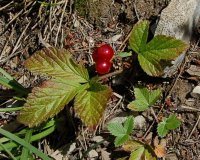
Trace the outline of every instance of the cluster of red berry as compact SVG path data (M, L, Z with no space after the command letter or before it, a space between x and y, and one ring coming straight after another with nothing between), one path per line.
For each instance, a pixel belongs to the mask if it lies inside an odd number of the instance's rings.
M105 44L99 47L94 51L92 55L93 59L96 64L96 71L100 74L105 74L109 72L111 68L112 64L111 66L111 60L114 54L114 52L111 46L107 44Z

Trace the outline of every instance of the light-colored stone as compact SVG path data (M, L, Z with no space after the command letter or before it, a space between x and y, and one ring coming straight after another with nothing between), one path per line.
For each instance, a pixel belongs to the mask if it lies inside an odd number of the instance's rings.
M146 121L144 117L140 115L138 117L137 115L134 119L135 128L142 129L146 128Z
M170 153L172 154L167 154L165 159L168 160L178 160L178 159L175 153Z
M200 94L200 86L196 86L193 90L192 93Z
M199 24L200 10L200 0L171 0L171 1L167 7L161 12L161 16L156 29L155 31L155 35L163 35L175 37L175 38L180 39L188 43L190 42L191 38L194 28L198 28ZM165 68L164 73L165 73L164 77L169 77L176 73L178 67L182 62L185 56L185 53L183 53L172 62L173 66Z
M185 40L183 41L189 42L192 34L193 25L197 23L198 23L200 12L199 8L200 0L171 0L170 4L162 11L160 19L155 32L155 35L161 34L163 35L172 36L178 39Z
M98 154L95 150L91 150L88 154L90 158L94 158L98 156Z

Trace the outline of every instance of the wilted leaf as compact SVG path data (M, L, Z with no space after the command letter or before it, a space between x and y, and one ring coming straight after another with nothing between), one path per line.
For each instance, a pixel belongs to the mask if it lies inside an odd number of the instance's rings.
M165 146L164 148L162 145L159 145L155 146L155 147L154 151L157 157L160 158L164 157L166 154Z
M88 81L89 80L89 76L87 70L82 66L76 64L71 58L71 54L67 50L63 49L50 48L46 48L42 50L37 52L31 57L29 59L25 61L25 67L34 72L45 74L46 74L55 78L61 78L66 80L80 83L84 83Z
M68 83L67 81L59 79L51 79L53 80L45 81L40 87L36 87L31 91L33 92L28 95L27 101L24 106L22 110L21 109L20 114L17 118L18 121L30 127L36 126L57 114L58 113L63 109L65 105L73 99L77 92L77 87L81 86L80 85L76 83Z
M153 105L159 98L161 95L161 90L159 89L151 91L150 91L146 88L135 88L134 91L135 96L136 100L132 102L128 105L128 108L135 111L142 111L146 110L149 106Z
M131 140L127 142L122 146L125 151L131 152L143 146L145 146L140 142L135 140Z
M161 62L161 60L171 60L175 58L180 55L183 51L187 49L188 45L186 45L183 41L175 39L175 38L161 35L155 36L151 41L147 43L148 32L149 28L149 22L147 21L139 21L134 27L131 34L129 42L130 43L130 47L138 54L138 59L140 64L142 68L148 75L153 76L159 76L163 74L163 69L164 65Z
M98 123L101 118L106 107L107 102L111 95L111 89L108 87L100 84L100 83L93 81L91 81L90 84L89 88L86 90L85 89L79 90L78 94L76 95L74 104L75 110L78 115L81 119L88 127L92 127L98 124Z

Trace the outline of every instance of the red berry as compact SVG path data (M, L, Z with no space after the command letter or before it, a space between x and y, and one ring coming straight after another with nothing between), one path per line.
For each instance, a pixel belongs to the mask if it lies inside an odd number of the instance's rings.
M99 60L96 62L96 71L100 74L105 74L109 72L111 68L111 64L110 61L107 61L103 60L105 61Z
M95 49L92 55L93 60L95 63L98 59L98 53L97 49Z
M114 52L111 46L107 44L105 44L103 45L98 48L97 47L98 60L103 60L110 61L112 58L114 54Z

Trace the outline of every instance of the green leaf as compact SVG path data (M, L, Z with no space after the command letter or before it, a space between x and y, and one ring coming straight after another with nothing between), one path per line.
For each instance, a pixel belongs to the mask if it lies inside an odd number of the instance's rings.
M159 136L162 137L166 136L167 135L169 131L166 126L166 121L162 121L164 122L160 122L158 125L157 130Z
M143 156L144 158L144 153L145 149L144 146L142 146L132 152L130 157L129 160L140 160L144 159Z
M187 45L180 40L178 40L172 37L168 37L164 35L157 35L147 44L145 48L142 52L142 54L148 54L153 55L157 59L172 60L178 56L180 55L180 53L184 51L187 47Z
M109 123L107 127L108 127L109 132L113 135L117 137L118 136L122 136L126 135L127 131L122 125L121 123Z
M75 107L75 111L81 119L88 127L92 127L96 126L99 122L103 114L106 107L107 102L111 95L111 90L109 87L102 85L99 83L95 81L91 81L88 89L84 89L80 90L79 91L75 98L74 107Z
M124 128L126 132L126 134L130 135L128 134L132 133L134 126L133 124L134 120L132 116L129 116L124 123Z
M69 82L65 80L57 79L51 79L53 80L45 81L40 87L36 87L31 91L33 92L28 95L27 101L24 106L20 113L20 114L17 118L18 121L30 127L36 126L57 114L58 113L63 109L65 105L71 101L77 93L77 89L80 85L80 84Z
M64 49L48 48L46 48L42 50L37 52L31 57L27 60L25 62L25 67L34 72L45 74L46 74L55 78L60 78L67 81L71 81L79 83L84 83L89 81L89 76L87 70L82 66L78 65L71 59L71 55L70 52Z
M129 40L130 47L137 53L141 53L140 52L145 46L147 42L149 27L149 21L145 21L147 20L143 21L140 21L133 27Z
M117 136L115 139L114 143L116 147L117 147L123 144L127 141L128 141L129 137L128 135L124 135L122 136Z
M172 130L177 128L180 127L181 123L181 121L177 118L175 114L173 114L169 116L166 120L166 125L167 129Z
M167 118L163 120L163 121L158 124L157 131L159 136L162 137L166 136L170 129L171 130L175 129L179 127L180 127L181 123L179 119L177 118L175 114L170 115L168 118Z
M128 141L129 137L129 134L132 132L133 128L133 117L131 116L129 116L126 120L122 126L122 123L109 123L107 129L108 127L109 132L113 135L116 136L115 142L115 146L119 146L123 144L127 141Z
M148 75L153 76L159 76L163 74L163 70L164 66L161 62L161 60L171 60L175 58L181 54L182 52L188 48L188 45L183 42L183 41L175 39L175 38L162 35L155 36L148 44L147 42L149 26L149 22L147 21L139 21L134 27L133 29L129 40L130 46L138 55L138 59L140 64L142 68Z
M151 91L150 91L146 88L135 88L134 95L135 93L135 98L136 100L132 102L128 105L128 108L135 111L143 111L147 109L148 107L152 105L160 98L161 94L161 90L159 89Z

